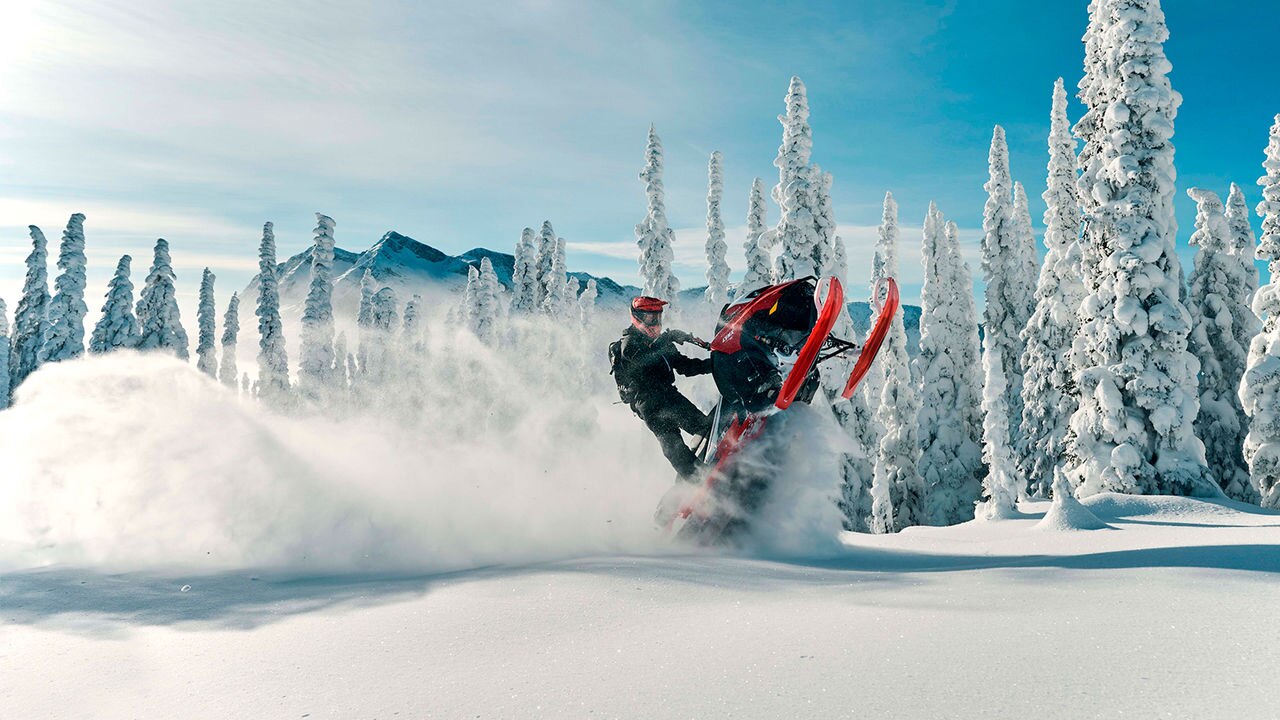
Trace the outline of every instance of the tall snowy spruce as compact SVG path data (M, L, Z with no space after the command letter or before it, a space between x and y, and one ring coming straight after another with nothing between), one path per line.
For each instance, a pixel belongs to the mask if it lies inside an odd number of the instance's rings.
M583 327L591 327L595 316L596 302L598 295L597 281L593 278L588 280L584 289L577 299L578 315L580 322Z
M551 259L548 272L543 276L544 288L544 295L541 309L547 314L554 317L562 314L568 295L567 261L566 256L566 243L563 237L556 237L552 246ZM487 287L488 283L482 278L483 284ZM499 298L501 291L500 286L497 290ZM494 284L497 282L495 275Z
M11 388L16 389L39 364L39 354L44 342L47 325L47 315L50 298L47 274L47 241L42 231L32 224L29 228L33 248L25 260L26 274L21 298L16 309L10 357Z
M298 385L299 392L319 400L333 378L335 359L333 346L334 324L332 300L333 289L332 272L335 242L334 238L335 224L332 218L317 212L311 261L310 285L302 317Z
M120 258L112 278L108 284L108 290L101 314L92 333L88 350L92 353L100 354L119 349L135 348L140 340L140 328L134 312L133 285L130 279L131 269L131 256L126 254Z
M267 221L264 225L259 257L259 290L256 312L258 318L259 340L257 394L260 399L270 403L283 402L290 388L288 360L279 307L280 303L276 256L276 247L272 223Z
M779 172L779 181L771 193L780 208L780 218L772 240L780 250L775 262L775 279L780 282L810 275L819 275L823 265L829 262L815 220L822 178L821 171L811 165L812 133L808 120L809 112L805 87L798 77L792 77L786 100L786 113L777 117L783 128L783 138L774 162Z
M674 232L669 228L665 212L664 187L662 179L663 167L663 148L654 128L650 127L645 156L645 166L639 176L645 187L647 210L645 218L635 226L639 256L640 275L644 281L643 294L674 302L679 291L679 283L673 274L674 252Z
M218 374L219 379L227 388L235 389L239 373L237 365L237 354L239 323L239 300L238 293L233 292L223 318L223 333L221 337L221 363Z
M55 292L49 303L45 338L39 354L40 363L72 359L84 353L84 321L88 311L84 298L86 283L85 241L83 227L85 215L78 213L72 215L64 232L59 252L57 267L62 271L55 281Z
M0 298L0 410L8 408L11 402L10 368L11 346L10 330L6 302Z
M723 193L723 165L721 151L713 151L710 157L708 170L707 225L707 239L705 248L708 265L706 276L708 283L704 296L709 304L718 309L728 301L728 289L730 269L726 260L727 247L721 209Z
M1069 360L1072 343L1079 326L1076 312L1086 295L1081 276L1079 236L1082 219L1076 185L1076 146L1067 117L1067 99L1063 81L1059 77L1054 86L1051 117L1047 187L1042 196L1046 204L1044 216L1046 254L1036 287L1034 311L1021 334L1023 379L1022 398L1023 408L1019 435L1024 449L1019 455L1019 469L1034 496L1047 497L1054 479L1054 468L1067 466L1066 439L1070 417L1078 406L1078 395Z
M565 262L563 255L563 240L557 237L549 220L543 223L539 237L536 264L535 308L541 311L552 313L562 305L563 299L564 272Z
M155 246L153 263L144 284L136 308L140 331L140 335L137 347L141 350L167 350L183 361L189 359L189 339L181 323L179 307L176 298L176 279L172 266L168 242L163 239L158 239Z
M1237 258L1244 270L1244 275L1248 280L1250 302L1259 287L1259 272L1255 263L1256 238L1252 227L1250 214L1243 192L1235 182L1231 183L1225 212L1230 232L1229 252ZM1246 348L1249 342L1244 342Z
M469 270L467 295L471 303L468 313L469 328L483 342L490 345L495 344L500 334L498 326L501 316L500 304L501 298L501 287L489 257L483 257L477 272L473 265Z
M1237 256L1231 252L1231 232L1220 197L1207 189L1191 188L1186 192L1197 204L1197 216L1190 244L1198 247L1188 295L1192 328L1188 348L1202 363L1199 378L1200 411L1195 422L1196 433L1205 446L1205 457L1224 492L1231 498L1247 502L1257 502L1242 453L1248 428L1248 421L1240 401L1239 388L1247 364L1248 344L1261 326L1249 305L1252 292L1250 280Z
M1014 211L1007 145L1003 128L996 125L989 155L989 180L984 186L988 193L983 222L982 265L987 284L984 320L983 364L984 372L984 460L989 468L984 484L985 502L978 507L978 518L1012 517L1022 484L1018 474L1013 444L1021 415L1021 332L1027 324L1032 303L1024 277L1026 268L1023 239Z
M1075 128L1082 143L1078 186L1087 223L1081 243L1083 273L1089 294L1080 307L1081 328L1072 346L1081 405L1071 418L1070 450L1076 465L1070 469L1079 479L1076 495L1085 496L1100 492L1217 495L1222 494L1205 463L1203 444L1195 437L1198 360L1186 350L1191 318L1181 300L1181 267L1174 251L1174 149L1170 141L1179 98L1166 77L1171 68L1161 45L1169 35L1157 0L1109 0L1095 3L1086 42L1085 78L1080 85L1086 112Z
M921 291L920 348L913 374L921 388L919 420L920 456L919 467L926 490L925 522L934 525L951 525L973 519L975 505L981 493L982 445L969 433L972 415L979 410L978 389L972 363L966 366L965 348L968 334L975 332L976 318L966 315L957 298L972 294L972 287L960 286L961 275L955 266L964 262L945 231L943 216L931 202L923 230L924 283Z
M535 240L535 231L531 228L524 228L521 237L516 246L512 277L512 310L521 313L531 313L537 308L538 294L537 290L538 276L538 246Z
M959 239L959 230L955 221L947 221L944 230L945 241L956 259L952 266L952 283L957 289L953 301L958 326L961 330L958 336L959 342L952 350L957 354L962 380L958 384L958 390L963 390L959 404L962 419L966 420L965 426L967 434L978 447L983 446L984 413L982 406L984 372L982 368L982 350L972 271L963 256ZM978 470L979 477L984 476L987 470L984 463Z
M763 182L761 178L755 178L750 191L747 224L747 232L744 244L746 263L745 275L738 290L739 297L756 289L772 284L773 274L770 252L772 233L766 226L767 214Z
M203 271L199 294L199 300L197 312L198 338L197 347L197 369L211 377L216 379L218 367L216 344L216 306L214 296L215 275L206 267Z
M1256 314L1264 318L1262 332L1252 340L1246 373L1240 389L1243 406L1251 421L1244 449L1244 455L1249 465L1253 488L1260 495L1262 507L1280 508L1280 113L1271 128L1263 166L1266 173L1257 181L1263 187L1263 199L1255 209L1262 218L1262 232L1256 252L1257 258L1269 261L1270 281L1255 293L1253 308Z
M915 384L912 380L906 346L906 335L901 313L896 313L876 362L882 365L884 379L876 418L882 431L875 463L873 484L888 488L892 505L892 527L895 532L907 527L926 523L924 482L919 473L920 449L917 430L920 401ZM898 278L897 246L899 236L897 203L888 192L884 201L884 216L876 249L875 262L885 276Z

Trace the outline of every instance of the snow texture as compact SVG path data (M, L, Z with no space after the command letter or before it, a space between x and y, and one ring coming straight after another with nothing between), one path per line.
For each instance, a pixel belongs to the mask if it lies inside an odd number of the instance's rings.
M1083 302L1085 291L1081 276L1079 236L1082 218L1076 184L1076 142L1071 136L1067 113L1067 100L1063 82L1060 77L1055 83L1052 103L1047 186L1042 196L1046 204L1044 216L1046 253L1036 286L1034 311L1020 336L1024 347L1021 358L1023 374L1021 426L1018 437L1024 448L1019 455L1020 470L1035 497L1047 497L1055 477L1055 468L1067 467L1066 439L1070 417L1078 407L1079 401L1069 359L1073 340L1078 330L1077 310Z
M105 302L90 339L89 352L99 354L119 349L131 349L136 347L140 339L140 328L135 314L133 292L134 287L130 279L132 257L126 254L118 261L113 277L109 282Z
M299 362L298 391L311 399L319 399L334 382L335 353L333 347L334 332L332 268L334 260L335 224L333 218L317 212L311 263L311 281L301 320L301 346Z
M896 312L891 322L890 330L876 360L883 368L884 379L877 414L880 436L875 463L873 485L888 488L892 512L892 527L895 532L907 527L927 523L925 500L926 487L919 471L920 449L918 434L919 396L911 375L901 312ZM898 240L898 206L890 193L885 195L883 220L876 249L876 265L886 277L898 276L897 248ZM877 515L879 523L883 521L882 509Z
M1259 494L1263 507L1280 508L1280 114L1277 114L1271 128L1263 165L1265 173L1257 180L1263 189L1263 199L1255 209L1262 218L1262 230L1255 257L1269 262L1270 282L1258 290L1253 301L1253 311L1264 319L1262 331L1251 341L1248 365L1240 390L1243 407L1250 420L1249 430L1244 447L1244 455L1249 465L1253 488Z
M214 292L215 275L206 267L203 271L200 289L197 316L198 331L197 358L197 369L216 379L218 367L216 341L216 306Z
M233 292L223 318L223 333L221 337L221 363L218 376L222 384L233 390L236 389L239 373L237 365L237 354L239 323L239 297L238 293Z
M257 396L266 402L278 405L286 402L290 387L288 359L280 313L275 241L272 223L268 222L264 224L259 257L259 292L256 311L259 333Z
M662 178L663 168L663 148L655 129L652 125L649 130L645 156L645 166L639 176L645 187L647 210L645 218L635 227L639 256L640 274L643 280L643 294L673 302L677 299L680 285L673 272L675 235L668 224L665 212L664 187Z
M1052 488L1053 502L1043 517L1036 525L1037 529L1054 532L1110 529L1114 529L1098 518L1091 510L1076 499L1065 473L1060 467L1055 467Z
M1196 435L1204 443L1206 462L1213 471L1223 491L1233 499L1256 503L1259 499L1250 482L1248 469L1242 453L1248 429L1248 420L1241 403L1239 389L1247 364L1249 343L1261 327L1250 306L1253 287L1238 254L1232 252L1232 234L1221 199L1214 192L1192 187L1186 192L1197 204L1197 216L1190 244L1198 247L1188 295L1192 329L1189 339L1189 349L1201 362L1199 378L1200 411L1195 422Z
M1072 415L1069 450L1077 464L1070 471L1079 478L1076 494L1086 496L1101 492L1221 495L1205 462L1203 444L1193 434L1199 407L1196 378L1200 362L1186 349L1191 320L1180 298L1184 291L1180 264L1174 251L1173 199L1175 176L1172 145L1173 121L1182 98L1171 88L1167 75L1171 68L1161 45L1169 35L1156 0L1110 0L1093 4L1086 42L1086 79L1081 81L1081 98L1088 110L1074 128L1082 143L1078 186L1086 220L1082 246L1082 266L1088 294L1080 309L1082 325L1072 347L1081 407Z
M705 298L712 307L718 309L728 301L728 292L730 269L726 261L727 247L721 209L724 179L722 155L720 151L713 151L710 157L708 169L707 224L706 256L708 263L706 274L708 283L705 292Z
M747 230L744 246L746 265L745 275L738 289L738 295L742 296L754 290L773 283L771 252L772 231L766 226L767 214L763 182L760 178L754 178L749 197L749 207L747 219Z
M136 305L136 311L141 335L137 345L138 350L160 350L168 352L185 361L189 356L189 339L181 323L179 307L176 298L176 277L173 270L168 242L163 238L156 240L153 262Z
M15 390L39 364L39 354L44 342L47 326L47 315L50 298L47 274L47 242L43 233L37 226L31 225L29 231L32 242L32 250L25 260L26 272L22 294L15 315L10 365L11 387Z
M49 303L44 341L39 354L40 363L53 362L76 358L84 352L84 324L87 308L85 301L86 273L85 240L83 226L85 215L76 213L71 216L62 238L57 266L62 271L55 281L55 292Z
M974 519L974 504L979 500L983 472L981 438L972 436L972 419L980 413L980 382L975 371L977 356L965 357L970 335L976 332L976 318L959 298L972 295L972 286L963 284L959 266L964 262L954 237L945 232L944 219L934 203L930 203L923 230L924 283L921 292L920 353L913 361L913 375L921 389L919 420L920 459L919 466L925 489L926 509L922 523L936 525L950 525Z

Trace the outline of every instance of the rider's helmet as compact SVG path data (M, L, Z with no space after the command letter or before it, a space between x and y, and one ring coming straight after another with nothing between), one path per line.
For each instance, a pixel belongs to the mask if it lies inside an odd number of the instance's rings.
M632 325L651 338L657 338L662 332L661 324L663 307L669 303L657 298L646 296L640 296L633 299L631 305Z

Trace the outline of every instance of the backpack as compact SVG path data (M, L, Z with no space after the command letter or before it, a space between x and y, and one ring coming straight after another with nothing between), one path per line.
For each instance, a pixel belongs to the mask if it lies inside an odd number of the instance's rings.
M624 377L626 375L625 360L623 356L623 345L625 338L620 338L609 345L608 350L611 369L610 374L614 376L621 401L629 405L635 401L635 390L625 384Z

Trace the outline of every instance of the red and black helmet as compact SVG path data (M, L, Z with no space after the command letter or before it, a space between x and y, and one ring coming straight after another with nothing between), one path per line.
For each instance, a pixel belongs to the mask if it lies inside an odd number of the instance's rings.
M663 307L669 303L657 298L646 296L638 296L632 300L631 305L632 324L641 331L653 337L660 333Z

